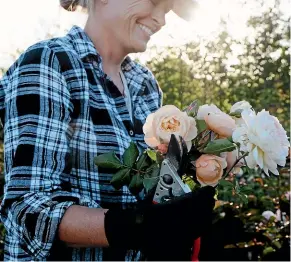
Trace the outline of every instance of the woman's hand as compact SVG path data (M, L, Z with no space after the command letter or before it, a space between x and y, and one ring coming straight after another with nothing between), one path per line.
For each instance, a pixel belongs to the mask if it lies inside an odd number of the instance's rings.
M143 249L148 256L153 258L154 260L177 260L173 258L174 254L178 255L183 258L190 258L193 240L201 236L211 224L212 220L212 213L215 203L214 197L215 193L215 189L211 187L204 187L196 191L186 194L161 204L151 205L144 205L134 210L109 210L105 215L105 232L110 246L123 246L124 248Z

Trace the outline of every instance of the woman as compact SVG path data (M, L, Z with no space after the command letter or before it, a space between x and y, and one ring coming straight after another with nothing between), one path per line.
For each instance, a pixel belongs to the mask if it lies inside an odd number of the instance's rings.
M1 218L7 231L5 241L5 260L140 260L144 251L148 259L177 259L189 258L193 240L201 235L211 222L211 214L214 203L212 188L205 188L197 193L184 196L168 202L164 205L136 204L136 199L125 187L116 192L110 184L112 174L95 166L93 160L94 156L114 150L119 158L132 140L142 148L146 147L143 137L142 127L147 115L157 110L161 105L162 93L152 73L146 68L134 62L127 56L130 52L144 52L151 35L159 31L165 23L165 14L174 8L179 14L185 14L179 0L99 0L81 1L61 0L61 6L73 11L77 5L87 6L89 14L85 29L74 26L65 37L52 39L35 44L22 54L0 82L1 114L5 132L5 172L6 178L5 193L1 208Z

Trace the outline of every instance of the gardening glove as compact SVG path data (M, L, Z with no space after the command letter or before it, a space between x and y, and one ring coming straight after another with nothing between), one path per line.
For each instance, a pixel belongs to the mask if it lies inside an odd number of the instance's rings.
M215 188L207 186L186 194L182 196L176 197L164 203L147 205L140 205L135 209L109 209L105 215L105 232L110 247L115 247L129 249L136 249L144 251L148 260L171 260L177 260L174 256L179 256L179 260L190 260L191 253L191 249L193 245L193 240L201 236L211 224L212 218L212 213L215 203L214 197L215 193Z

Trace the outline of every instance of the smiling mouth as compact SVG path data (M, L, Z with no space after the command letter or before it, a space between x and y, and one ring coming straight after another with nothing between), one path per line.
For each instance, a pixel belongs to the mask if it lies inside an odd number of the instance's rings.
M138 24L139 27L150 36L152 36L154 33L150 28L144 25L140 24Z

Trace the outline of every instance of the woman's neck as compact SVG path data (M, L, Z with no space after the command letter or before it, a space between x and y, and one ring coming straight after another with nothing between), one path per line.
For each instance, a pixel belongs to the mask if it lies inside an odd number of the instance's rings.
M121 64L127 54L113 36L110 35L104 26L102 26L102 23L97 21L93 21L93 19L96 20L96 17L92 18L91 19L89 15L89 18L84 29L92 41L96 49L102 58L103 69L106 74L113 76L119 74L121 68Z

